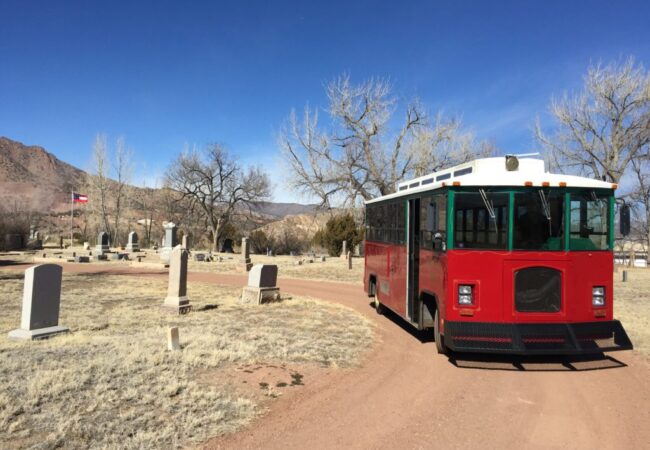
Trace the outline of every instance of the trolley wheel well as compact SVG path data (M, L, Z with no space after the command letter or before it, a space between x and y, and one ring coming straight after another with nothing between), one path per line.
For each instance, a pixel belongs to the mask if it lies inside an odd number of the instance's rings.
M435 295L431 293L427 292L423 292L420 294L421 306L421 312L420 316L421 320L421 328L433 328L435 323L434 319L437 308L437 301Z
M377 285L376 276L374 275L370 275L369 278L368 291L367 295L369 296L367 297L373 297L376 295L377 291Z

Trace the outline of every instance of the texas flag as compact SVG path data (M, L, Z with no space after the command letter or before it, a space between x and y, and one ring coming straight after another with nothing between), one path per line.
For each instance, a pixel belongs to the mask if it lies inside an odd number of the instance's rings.
M73 191L72 199L74 203L87 203L88 201L88 199L87 195L83 194L75 193Z

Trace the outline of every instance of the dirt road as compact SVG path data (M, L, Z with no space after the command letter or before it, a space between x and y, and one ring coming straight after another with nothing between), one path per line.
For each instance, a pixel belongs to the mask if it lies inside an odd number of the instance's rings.
M317 380L306 380L306 385L298 391L273 403L270 412L239 433L212 440L205 445L210 449L233 448L297 449L316 448L570 448L632 449L650 448L650 366L645 358L631 352L611 353L610 357L591 359L536 359L445 357L436 354L435 345L428 337L412 333L396 317L378 316L370 306L360 286L299 280L279 280L283 292L317 297L349 306L376 322L377 343L358 343L371 348L360 369L332 371ZM189 280L239 285L244 285L244 276L192 273ZM97 271L97 266L65 265L65 270Z

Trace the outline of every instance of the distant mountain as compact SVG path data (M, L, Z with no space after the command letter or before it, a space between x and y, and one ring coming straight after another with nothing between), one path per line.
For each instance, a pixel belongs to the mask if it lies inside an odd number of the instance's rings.
M70 206L70 193L72 188L78 189L86 176L86 172L60 160L40 146L28 146L5 137L0 137L0 204L10 208L16 202L29 209L46 212L68 210ZM257 205L255 212L266 219L261 222L275 221L291 215L312 214L316 212L318 205L304 205L296 203L281 203L265 202Z
M276 218L282 218L291 215L308 214L312 214L319 210L318 205L312 204L306 205L295 203L278 203L266 202L264 203L259 203L255 209L255 212Z
M40 146L27 146L21 143L4 137L0 137L0 201L6 206L10 207L15 202L26 204L32 209L44 211L58 209L69 202L71 188L81 183L85 176L85 172L60 160Z

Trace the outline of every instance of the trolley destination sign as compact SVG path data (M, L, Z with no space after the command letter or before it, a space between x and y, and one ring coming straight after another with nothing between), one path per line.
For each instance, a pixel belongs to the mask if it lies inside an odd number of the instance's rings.
M368 296L373 297L378 313L387 307L419 329L433 328L438 350L527 354L579 354L631 349L632 345L621 323L613 318L613 252L614 244L615 184L587 178L546 172L543 160L507 156L479 159L442 171L400 183L396 193L366 202L366 231L364 285ZM629 230L629 216L624 205L621 209L621 231Z

